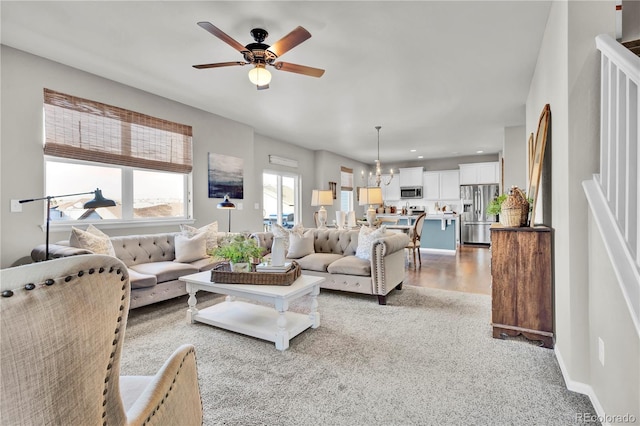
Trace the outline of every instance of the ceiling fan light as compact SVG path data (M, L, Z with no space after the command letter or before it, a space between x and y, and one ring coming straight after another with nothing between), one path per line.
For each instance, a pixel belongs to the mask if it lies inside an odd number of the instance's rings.
M250 70L248 76L251 83L257 86L264 86L269 84L271 80L271 73L263 66L257 66Z

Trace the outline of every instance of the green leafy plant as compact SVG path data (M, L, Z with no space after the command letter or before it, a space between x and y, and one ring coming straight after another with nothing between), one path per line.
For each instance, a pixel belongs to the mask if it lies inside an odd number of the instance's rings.
M226 240L222 245L214 249L212 254L215 256L226 259L233 263L250 263L254 259L258 260L262 258L265 250L261 247L259 247L256 241L252 238L247 237L243 235L235 235Z
M502 194L495 198L487 205L486 212L489 215L497 215L501 213L501 207L502 203L506 200L507 196L507 194Z
M502 194L495 198L487 205L486 210L487 215L499 215L501 212L501 208L502 204L506 199L508 195L506 194ZM529 210L531 210L533 203L533 199L527 196L527 200L529 204Z

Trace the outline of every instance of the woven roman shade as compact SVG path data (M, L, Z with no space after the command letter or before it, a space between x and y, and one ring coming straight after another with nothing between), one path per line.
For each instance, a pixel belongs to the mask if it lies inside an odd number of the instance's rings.
M44 90L45 141L44 152L48 155L67 158L170 172L190 173L192 169L192 126L176 123L101 103L45 89Z
M353 190L353 169L342 166L341 167L341 191L349 191Z

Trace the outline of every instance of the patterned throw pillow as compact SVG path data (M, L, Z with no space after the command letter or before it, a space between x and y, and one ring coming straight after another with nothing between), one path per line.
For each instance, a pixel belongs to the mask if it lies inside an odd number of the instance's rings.
M188 225L181 225L181 229L182 235L186 236L187 238L191 238L197 234L202 233L206 234L206 251L209 253L214 249L218 247L218 222L216 221L211 223L200 228L196 228Z
M371 260L371 253L373 241L384 236L386 232L386 226L382 226L379 228L373 228L366 226L362 226L359 233L358 240L358 244L355 256L367 260Z
M72 234L70 240L70 246L81 248L91 251L96 254L103 254L115 257L115 250L108 235L105 234L93 225L89 225L86 231L72 226Z
M175 262L191 262L208 257L207 256L207 235L203 231L202 233L198 233L191 237L184 235L175 235Z
M286 256L287 258L289 257L288 253L290 245L290 234L296 234L300 237L302 237L304 232L304 228L302 224L297 224L289 230L276 223L274 223L272 227L272 233L275 238L283 238Z

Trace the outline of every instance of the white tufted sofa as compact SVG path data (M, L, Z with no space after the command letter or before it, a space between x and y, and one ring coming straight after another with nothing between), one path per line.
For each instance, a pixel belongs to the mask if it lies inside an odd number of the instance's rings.
M321 276L326 280L321 284L322 288L365 294L377 295L379 304L386 305L386 296L395 288L400 289L405 276L405 264L404 249L410 239L404 234L394 233L387 233L384 237L374 240L371 251L371 260L365 260L355 256L358 243L359 230L310 229L314 236L314 253L305 256L294 260L301 266L303 274ZM273 241L273 234L269 232L257 232L252 234L260 246L270 252Z
M185 283L177 279L182 276L211 269L221 260L211 257L188 263L175 262L175 237L179 232L171 233L148 234L110 237L117 258L121 260L128 268L131 284L131 296L130 309L132 309L187 294ZM68 241L62 241L50 246L50 256L55 258L83 254L93 253L85 249L71 247ZM34 261L44 260L44 245L40 245L32 251L31 256ZM218 232L218 245L222 243L227 234Z

